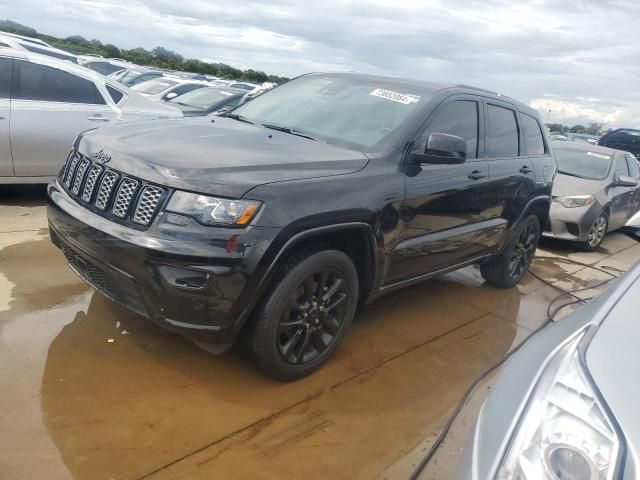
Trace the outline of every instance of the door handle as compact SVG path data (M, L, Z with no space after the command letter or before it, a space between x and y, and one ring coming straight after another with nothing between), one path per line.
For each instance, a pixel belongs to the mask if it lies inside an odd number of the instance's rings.
M6 117L0 116L0 120L4 120L5 118Z
M99 116L91 116L87 117L88 120L93 121L107 121L111 120L109 118L98 115Z
M469 177L467 178L474 180L478 180L487 176L483 173L477 170L475 170L467 176Z
M523 166L519 171L524 174L528 174L532 172L533 170L527 166Z

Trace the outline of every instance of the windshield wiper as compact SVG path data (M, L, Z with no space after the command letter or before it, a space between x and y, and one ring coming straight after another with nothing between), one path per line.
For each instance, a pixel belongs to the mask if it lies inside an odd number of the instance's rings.
M558 170L558 173L579 178L585 179L585 177L583 177L574 173L566 172L567 171Z
M233 113L227 113L223 115L221 115L221 116L229 118L236 120L254 125L256 125L256 123L252 121L251 121L244 117L240 115Z
M309 139L315 141L319 141L313 137L308 134L298 131L290 127L266 124L261 125L266 128L275 130L294 135Z

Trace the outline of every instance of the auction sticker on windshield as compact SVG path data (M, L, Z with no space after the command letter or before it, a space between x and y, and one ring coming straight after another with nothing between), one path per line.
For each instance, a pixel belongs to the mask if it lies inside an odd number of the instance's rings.
M420 97L410 95L402 94L395 92L379 88L372 91L370 95L386 99L407 105L412 103L419 102Z

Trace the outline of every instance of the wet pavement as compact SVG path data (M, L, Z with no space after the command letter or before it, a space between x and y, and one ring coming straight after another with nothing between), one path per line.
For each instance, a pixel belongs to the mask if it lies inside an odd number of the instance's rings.
M215 358L177 336L164 331L89 289L68 269L61 254L49 243L42 189L11 189L0 193L0 479L107 479L406 478L426 451L473 380L545 321L548 302L559 293L552 287L529 274L517 288L505 291L485 285L473 267L394 293L361 310L348 337L324 369L305 379L287 385L264 377L238 352ZM611 234L597 253L578 252L562 243L546 242L534 262L533 273L562 288L591 288L608 275L596 268L627 270L640 256L640 244L623 234ZM452 478L457 456L491 381L477 389L423 477ZM587 299L599 293L606 285L580 294Z

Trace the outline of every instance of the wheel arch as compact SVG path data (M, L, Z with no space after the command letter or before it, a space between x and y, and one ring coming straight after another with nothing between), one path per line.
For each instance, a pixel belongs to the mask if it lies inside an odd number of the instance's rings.
M262 267L261 279L255 290L252 300L240 315L239 329L243 329L262 299L277 278L281 266L294 256L306 250L322 247L339 250L347 254L353 261L358 274L360 303L365 301L373 289L379 272L378 257L378 242L372 226L365 222L349 222L339 224L311 227L292 234L285 229L280 234L271 244L272 252L267 251L264 256L264 263Z

